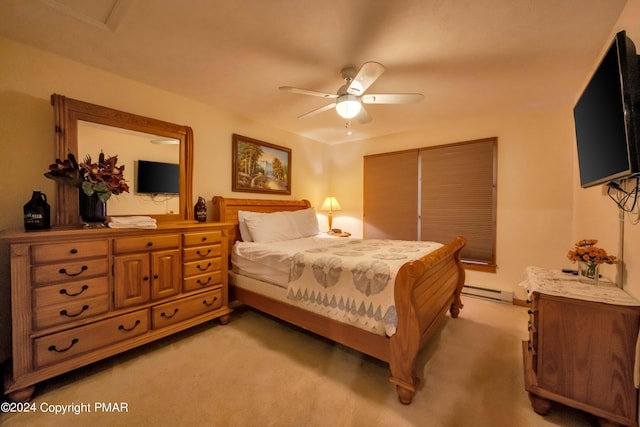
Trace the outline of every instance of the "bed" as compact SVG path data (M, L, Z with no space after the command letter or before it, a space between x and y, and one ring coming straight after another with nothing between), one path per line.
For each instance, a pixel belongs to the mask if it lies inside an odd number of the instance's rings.
M463 306L460 296L465 276L460 260L460 252L466 243L464 237L457 237L448 243L440 245L429 253L411 261L401 263L393 275L394 286L390 288L395 317L393 334L377 332L327 317L318 311L310 310L281 295L288 291L278 290L274 280L266 279L257 274L239 274L233 264L229 270L229 282L231 295L241 303L305 329L390 364L390 381L394 384L401 404L410 404L420 383L415 371L415 362L417 356L448 311L453 318L457 318ZM250 221L242 216L249 212L262 213L308 211L312 207L308 201L225 198L216 195L213 199L213 220L234 223L236 228L229 234L229 248L242 241L240 225ZM350 239L334 238L344 246Z

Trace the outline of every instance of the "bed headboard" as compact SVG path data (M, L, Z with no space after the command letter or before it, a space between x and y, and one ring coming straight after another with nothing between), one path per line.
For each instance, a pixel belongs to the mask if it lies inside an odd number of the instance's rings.
M292 211L310 208L312 204L307 200L279 200L255 199L225 198L221 196L213 196L213 217L214 221L218 221L232 223L236 226L229 234L229 248L231 248L236 240L241 240L238 223L238 211L247 211L267 213L281 211Z

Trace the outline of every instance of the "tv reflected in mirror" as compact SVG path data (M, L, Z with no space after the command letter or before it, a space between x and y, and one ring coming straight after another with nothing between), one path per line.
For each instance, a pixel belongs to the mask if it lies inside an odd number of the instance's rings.
M158 162L145 160L137 160L137 177L136 182L137 184L136 193L141 194L150 194L179 195L179 164Z

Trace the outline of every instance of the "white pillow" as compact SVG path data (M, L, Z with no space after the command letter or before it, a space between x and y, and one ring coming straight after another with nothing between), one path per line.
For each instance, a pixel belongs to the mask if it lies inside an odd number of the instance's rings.
M316 214L314 208L309 208L304 210L276 212L262 215L247 216L244 221L254 242L271 242L297 239L316 235L320 232Z
M240 233L243 242L253 242L253 239L247 226L244 220L248 217L259 215L263 215L266 214L261 212L243 211L239 210L238 213L238 217Z

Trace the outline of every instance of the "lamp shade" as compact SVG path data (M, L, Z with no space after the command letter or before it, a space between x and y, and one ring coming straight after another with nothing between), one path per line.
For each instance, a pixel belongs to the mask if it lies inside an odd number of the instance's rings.
M335 197L330 196L325 199L320 209L322 211L327 211L331 212L333 211L342 210L342 209Z
M349 119L353 118L358 115L362 107L359 99L356 95L346 94L340 96L337 101L335 107L337 112L341 117L345 119Z

